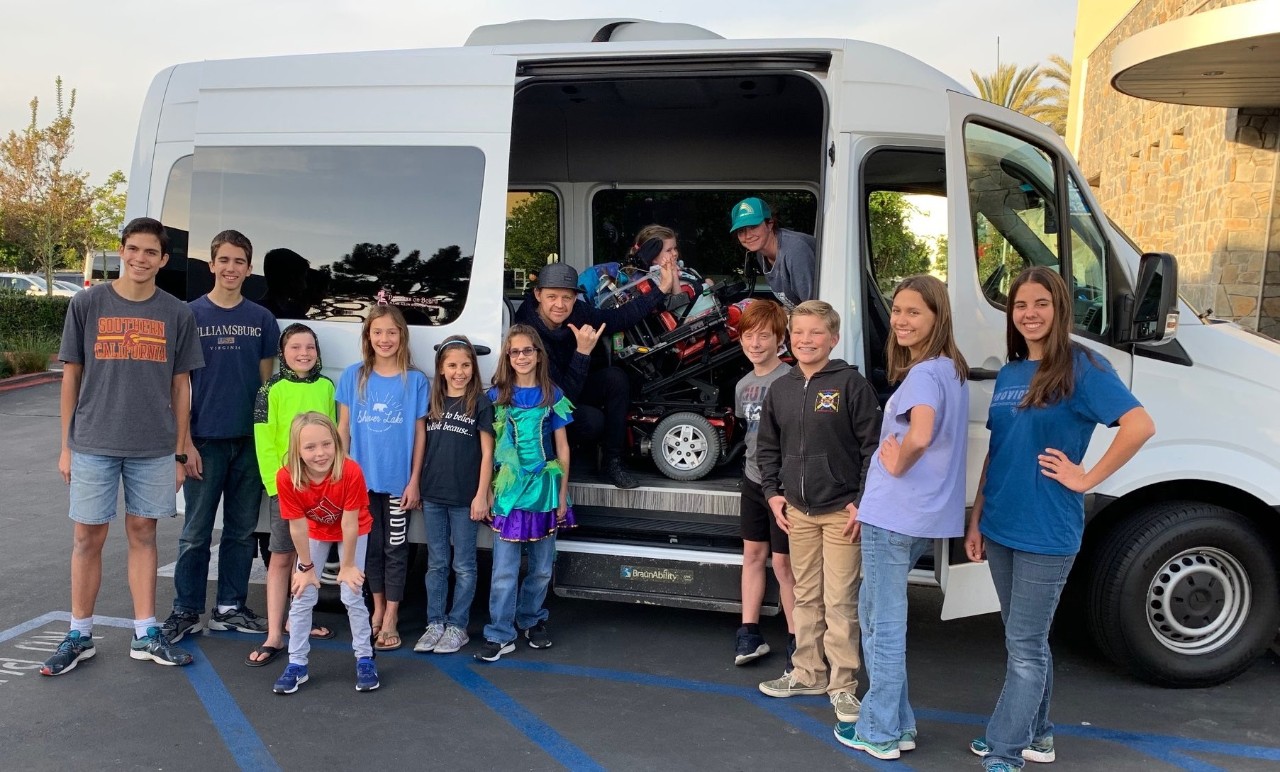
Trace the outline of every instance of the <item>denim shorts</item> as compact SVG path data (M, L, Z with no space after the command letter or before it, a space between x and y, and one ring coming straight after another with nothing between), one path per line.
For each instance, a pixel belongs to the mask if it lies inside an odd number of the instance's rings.
M151 519L176 517L176 476L175 461L172 455L150 458L116 457L73 452L71 462L70 507L69 516L74 521L88 525L108 524L117 516L117 500L121 479L124 484L125 513Z

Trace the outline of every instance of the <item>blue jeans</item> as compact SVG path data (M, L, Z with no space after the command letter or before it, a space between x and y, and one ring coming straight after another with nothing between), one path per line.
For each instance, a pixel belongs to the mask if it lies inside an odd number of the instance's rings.
M863 578L858 603L864 660L871 686L863 699L857 730L859 737L877 743L896 741L903 732L916 729L915 716L909 704L906 673L907 587L908 573L918 559L932 547L933 539L910 536L863 523L861 533Z
M423 500L422 505L428 552L428 570L425 581L427 596L428 623L448 623L465 631L469 621L469 614L475 593L477 578L477 563L476 559L478 523L470 520L470 507L438 504ZM451 542L452 546L452 565L455 577L453 602L446 619L446 607Z
M1005 683L987 727L986 739L992 750L984 760L987 765L1001 760L1016 769L1025 764L1020 752L1033 741L1051 735L1053 726L1048 717L1052 688L1052 659L1048 637L1055 610L1075 557L1043 555L1015 550L986 538L985 544L987 559L1001 607L1001 615L1004 622L1007 657Z
M218 559L217 606L243 605L247 597L249 575L256 548L253 534L258 522L261 496L263 490L252 438L196 439L194 443L202 458L202 479L187 478L184 484L185 518L174 575L175 595L173 610L199 614L205 609L212 532L219 500L223 501L223 520Z
M490 623L483 628L485 640L504 644L516 640L518 629L528 629L549 618L549 613L543 606L552 575L555 553L555 534L537 541L531 542L508 542L494 536L492 558L493 565L489 603ZM522 552L527 549L528 572L516 591Z

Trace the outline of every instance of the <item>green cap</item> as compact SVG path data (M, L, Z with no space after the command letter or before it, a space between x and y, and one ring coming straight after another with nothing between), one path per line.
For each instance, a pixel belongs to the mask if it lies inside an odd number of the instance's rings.
M769 206L758 197L749 197L736 204L731 211L731 233L745 227L757 225L772 217Z

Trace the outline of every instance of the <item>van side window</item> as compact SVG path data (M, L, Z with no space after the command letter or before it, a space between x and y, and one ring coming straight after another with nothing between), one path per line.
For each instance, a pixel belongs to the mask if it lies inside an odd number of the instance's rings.
M290 147L201 147L196 150L191 199L191 239L194 244L208 244L218 231L231 227L244 233L254 244L254 266L265 277L256 296L247 288L245 294L273 311L279 318L361 322L373 305L390 304L400 308L410 325L445 325L458 317L467 301L477 233L485 164L483 152L473 147L333 146ZM200 272L193 259L189 273Z
M514 299L522 297L541 267L558 260L561 252L560 203L556 194L548 191L525 190L508 192L504 261L503 289L506 296Z
M979 280L984 294L996 306L1006 305L1008 288L1019 271L1030 266L1046 266L1062 271L1064 262L1070 266L1070 275L1064 275L1073 294L1073 311L1075 332L1100 335L1107 331L1106 243L1096 219L1088 207L1074 178L1068 174L1064 183L1068 212L1060 212L1058 172L1053 152L1028 141L972 121L965 126L965 148Z
M185 155L176 160L170 169L165 186L160 218L169 236L170 258L157 275L157 286L180 299L191 301L207 293L213 287L214 281L205 261L199 264L200 271L188 271L188 256L191 202L191 187L193 167L193 156Z

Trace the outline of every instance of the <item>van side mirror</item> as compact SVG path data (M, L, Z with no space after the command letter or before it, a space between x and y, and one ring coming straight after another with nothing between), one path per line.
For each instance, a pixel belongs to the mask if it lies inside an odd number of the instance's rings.
M1176 258L1167 253L1146 253L1141 256L1137 280L1137 289L1131 304L1131 317L1123 328L1127 336L1123 342L1157 344L1172 340L1176 333L1178 322L1177 270Z

